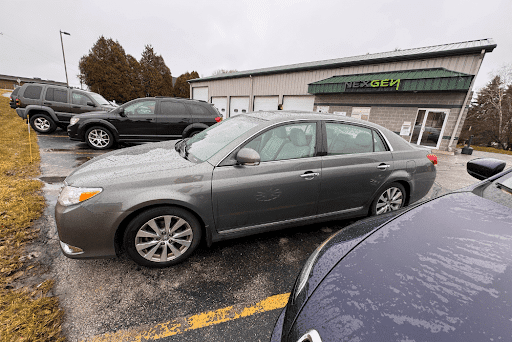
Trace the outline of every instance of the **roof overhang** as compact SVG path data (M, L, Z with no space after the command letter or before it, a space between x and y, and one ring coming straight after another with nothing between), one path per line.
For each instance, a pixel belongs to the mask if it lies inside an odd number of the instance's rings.
M426 47L392 51L390 52L371 54L320 61L266 68L250 70L199 78L187 81L190 83L221 80L226 79L268 75L295 72L337 68L361 65L375 64L432 58L461 55L480 54L483 50L486 52L492 52L497 45L491 38L485 39L455 43Z
M358 74L352 75L334 76L308 85L308 93L313 94L354 93L371 93L394 92L435 92L444 91L467 92L474 76L464 73L451 71L444 68L430 68L428 69L408 70L400 71Z

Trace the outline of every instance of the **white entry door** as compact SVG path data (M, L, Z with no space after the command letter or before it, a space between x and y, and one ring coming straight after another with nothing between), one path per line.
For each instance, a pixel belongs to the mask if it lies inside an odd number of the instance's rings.
M290 110L309 111L313 111L314 103L314 96L284 96L283 99L283 110Z
M255 96L254 99L254 111L261 111L276 110L278 109L278 105L279 97L277 96Z
M212 97L212 103L217 109L223 117L223 118L227 118L227 97Z
M232 117L241 114L247 113L249 110L249 97L231 97L230 100L230 117Z
M410 142L415 144L432 147L438 149L443 136L445 126L448 116L449 110L445 109L437 109L433 110L419 109Z

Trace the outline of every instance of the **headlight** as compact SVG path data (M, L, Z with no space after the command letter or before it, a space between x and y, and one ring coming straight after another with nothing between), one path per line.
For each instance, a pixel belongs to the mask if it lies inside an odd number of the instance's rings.
M91 198L96 195L102 192L103 188L81 188L69 186L65 186L62 190L59 196L58 201L61 205L66 206L76 204Z
M70 120L70 125L72 125L76 124L79 120L80 119L76 117L72 117Z

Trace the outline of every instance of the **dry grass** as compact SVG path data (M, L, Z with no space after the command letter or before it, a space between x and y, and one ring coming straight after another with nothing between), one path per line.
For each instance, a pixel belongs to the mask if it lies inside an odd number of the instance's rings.
M31 223L41 215L45 205L41 191L42 183L34 178L38 176L40 159L35 131L31 131L30 137L26 123L17 116L14 110L9 107L9 99L1 96L4 92L0 90L0 126L2 130L0 137L0 342L27 341L63 341L60 325L63 313L59 308L57 298L47 295L54 282L48 281L14 290L12 283L38 265L25 263L23 258L25 245L37 236L38 231L30 227Z
M486 147L471 145L471 146L474 150L488 152L504 154L512 155L512 151L505 150L493 148L494 147ZM457 145L457 148L462 148L466 145Z

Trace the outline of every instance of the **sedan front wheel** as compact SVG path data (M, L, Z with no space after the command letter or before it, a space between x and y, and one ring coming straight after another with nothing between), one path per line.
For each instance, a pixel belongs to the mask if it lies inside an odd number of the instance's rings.
M405 204L406 194L404 187L398 183L391 183L380 192L372 203L371 210L372 215L378 215L382 214L402 208Z
M181 262L187 258L196 249L200 242L202 233L200 225L197 219L187 211L180 208L168 207L160 207L148 210L138 215L128 226L124 236L124 247L131 258L140 265L148 267L167 267Z

